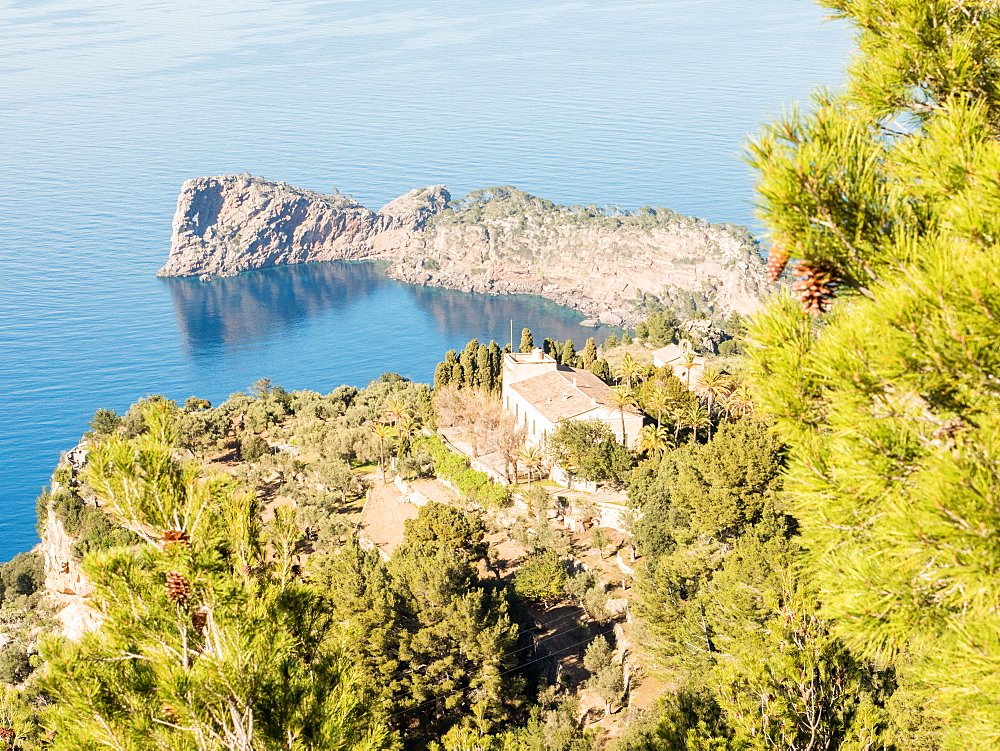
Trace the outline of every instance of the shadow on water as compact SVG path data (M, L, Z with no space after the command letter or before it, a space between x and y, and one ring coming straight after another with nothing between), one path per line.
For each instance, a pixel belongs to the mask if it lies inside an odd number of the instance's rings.
M386 316L398 317L398 335L433 339L425 343L443 352L456 341L477 338L507 343L513 320L515 342L519 340L521 327L531 327L538 341L545 337L574 340L580 348L587 337L594 336L598 342L621 330L609 327L591 329L578 325L583 315L535 295L495 296L405 284L385 277L380 264L368 262L327 262L294 265L251 272L235 277L202 282L194 278L164 278L171 292L175 314L187 353L196 359L213 358L230 347L275 340L305 323L332 312L356 320L385 321ZM429 331L414 322L433 319L435 331ZM385 309L387 294L392 297L392 310ZM362 339L366 332L353 332Z

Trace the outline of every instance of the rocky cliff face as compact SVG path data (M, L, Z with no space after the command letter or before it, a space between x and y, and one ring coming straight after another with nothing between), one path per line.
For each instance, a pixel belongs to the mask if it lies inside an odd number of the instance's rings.
M414 190L374 213L341 194L322 195L244 175L193 179L184 184L178 203L170 257L160 276L206 275L227 277L245 270L307 261L383 259L391 261L387 274L405 282L496 294L537 294L581 311L595 323L632 326L644 316L635 301L649 295L669 304L683 298L720 313L753 313L767 289L763 264L752 237L744 228L711 224L662 209L644 209L636 213L603 211L594 207L562 207L511 188L492 188L453 202L443 185Z
M184 276L193 275L232 276L247 270L313 261L360 260L394 256L414 239L426 219L443 208L450 197L442 185L412 191L375 212L338 193L325 195L243 174L190 179L183 184L174 219L171 252L166 265L158 272L160 276Z
M79 569L79 560L73 555L72 546L77 541L68 534L63 523L56 514L50 503L41 536L40 551L43 557L44 582L44 600L53 609L55 619L59 621L61 635L73 640L79 640L84 634L98 629L103 619L100 613L89 606L88 602L94 590L93 585ZM83 468L86 458L86 449L78 445L66 455L66 461L73 473ZM57 493L60 489L59 482L52 480L52 492Z

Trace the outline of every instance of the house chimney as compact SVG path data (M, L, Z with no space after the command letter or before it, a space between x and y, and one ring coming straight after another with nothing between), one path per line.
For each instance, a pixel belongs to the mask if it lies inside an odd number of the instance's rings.
M577 378L575 375L572 379L572 383L574 387L577 387Z
M544 353L542 349L538 348L534 348L532 351L533 360L536 362L542 362L544 359Z

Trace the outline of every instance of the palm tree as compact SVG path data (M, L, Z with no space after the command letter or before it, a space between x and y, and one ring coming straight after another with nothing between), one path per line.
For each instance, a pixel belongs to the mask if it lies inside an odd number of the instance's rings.
M397 420L396 427L400 441L400 452L409 451L411 437L417 433L418 429L418 424L415 418L409 412L405 413Z
M409 414L409 409L405 399L397 394L386 401L384 408L385 412L393 419L394 424L398 427L400 419L404 416Z
M671 444L668 432L666 428L652 425L647 425L640 430L637 442L637 448L641 451L651 456L660 457L669 448Z
M696 390L698 394L706 399L707 403L709 422L709 440L711 440L711 419L715 402L726 397L732 388L732 380L730 376L713 366L705 366L702 371L700 383Z
M633 405L634 399L630 391L624 387L621 386L611 387L612 397L612 404L618 409L621 419L622 434L621 439L623 445L628 446L627 436L624 419L624 411L625 407Z
M729 416L733 418L741 418L753 413L754 407L750 391L746 385L741 385L731 392L725 400L725 408Z
M376 423L373 427L373 432L379 440L380 456L379 465L382 477L383 485L386 481L385 476L385 442L393 436L393 427L383 423Z
M669 417L674 427L674 444L678 444L680 429L685 426L686 411L683 407L675 406L669 413Z
M698 428L703 428L710 427L711 422L705 408L700 403L696 403L689 406L684 415L685 426L693 430L691 442L693 445L696 441Z
M695 363L696 357L692 350L686 350L681 357L681 364L686 370L686 375L687 389L691 391L691 374Z
M531 488L531 484L534 471L542 466L543 458L542 452L536 446L527 446L519 451L516 458L527 468L529 477L528 480L529 489ZM515 476L516 474L516 465L515 467Z
M620 380L624 380L627 388L631 391L633 379L637 377L642 369L638 362L634 359L630 352L626 352L621 362L616 369L615 374Z
M670 407L670 398L666 389L661 386L654 386L650 391L644 403L648 409L656 413L657 428L661 428L662 418L662 413ZM650 384L648 384L643 388L647 388Z

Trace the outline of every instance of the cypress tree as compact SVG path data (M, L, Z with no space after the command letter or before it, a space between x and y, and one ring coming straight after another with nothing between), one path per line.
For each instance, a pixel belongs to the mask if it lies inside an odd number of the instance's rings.
M568 366L575 366L576 362L576 354L574 342L570 339L567 339L563 346L561 356L561 362Z
M589 337L586 342L584 349L581 355L582 359L582 367L589 370L591 366L598 358L598 353L594 337Z
M461 385L469 387L474 387L478 385L476 373L476 354L474 350L471 354L468 348L459 355L459 362L462 373Z
M476 367L477 385L481 388L490 391L494 391L494 380L489 349L487 345L481 344L477 351Z
M543 346L543 351L554 359L555 359L557 363L561 363L562 348L559 342L549 338L545 338Z
M606 382L610 382L612 377L610 365L606 359L599 359L594 361L588 369L597 376Z
M498 345L495 341L491 340L489 344L489 364L492 384L495 391L499 391L502 386L502 356L501 351Z
M529 328L523 328L521 334L521 338L518 352L527 353L531 352L534 347L533 336Z
M434 384L435 390L449 384L451 380L452 368L447 362L439 362L435 369L434 378Z

